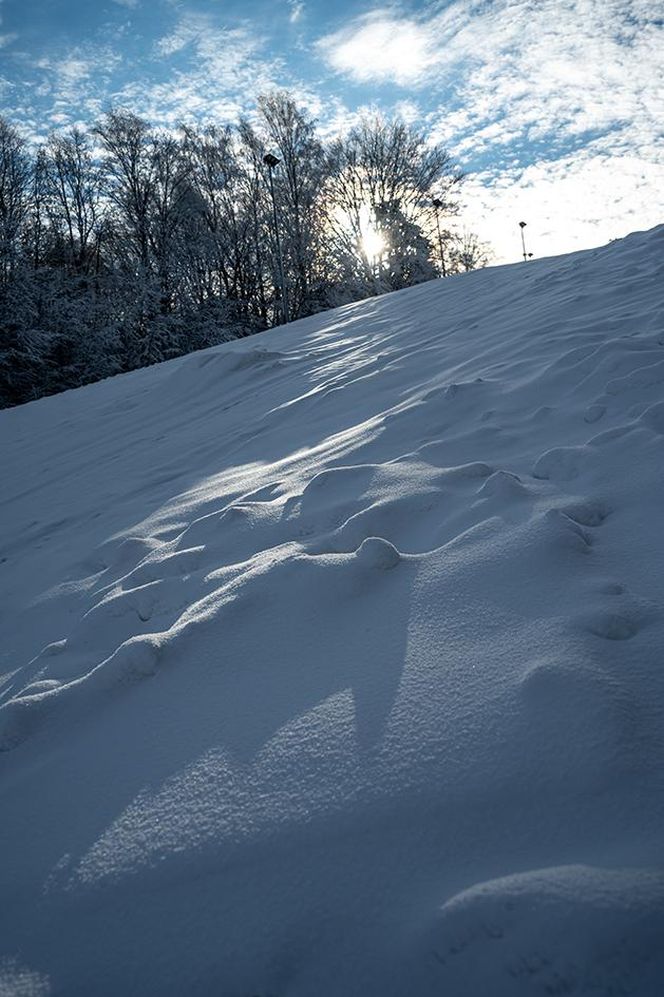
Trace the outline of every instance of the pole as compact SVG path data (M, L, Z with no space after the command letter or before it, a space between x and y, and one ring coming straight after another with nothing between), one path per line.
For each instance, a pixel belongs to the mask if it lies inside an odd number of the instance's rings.
M523 259L526 263L528 259L528 255L526 251L524 231L526 224L524 221L518 223L521 229L522 246L523 252Z
M267 154L264 158L264 162L268 167L269 180L273 211L273 219L279 266L282 300L282 305L284 324L289 323L289 306L287 289L279 231L278 218L273 181L273 169L280 161L271 154Z
M447 276L445 262L441 231L439 217L439 209L442 203L439 199L436 199L432 202L434 207L436 219L441 265L442 274L443 278Z

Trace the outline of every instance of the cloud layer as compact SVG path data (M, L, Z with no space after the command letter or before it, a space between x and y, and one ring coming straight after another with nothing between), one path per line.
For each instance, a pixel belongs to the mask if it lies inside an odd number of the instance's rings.
M517 218L527 213L544 252L557 252L603 241L639 226L648 227L664 217L662 186L664 166L664 25L660 4L644 0L496 0L430 6L417 15L399 16L393 8L363 14L317 42L317 51L335 73L358 85L407 87L421 107L430 103L432 93L440 105L423 113L431 138L449 145L473 173L467 189L468 212L476 227L497 245L499 259L514 258L509 254L520 245Z
M365 8L341 21L335 10L320 0L274 0L267 20L259 0L209 5L191 0L114 0L102 16L95 37L44 39L40 50L22 45L21 32L12 25L2 26L4 80L0 77L0 98L28 130L39 132L94 117L110 101L122 103L162 125L172 127L185 118L227 120L250 110L257 92L283 85L299 94L326 134L348 128L367 104L397 111L451 149L468 173L468 214L480 235L495 242L497 259L513 258L516 218L526 215L538 252L556 252L591 245L664 218L664 59L664 25L660 0L456 0Z

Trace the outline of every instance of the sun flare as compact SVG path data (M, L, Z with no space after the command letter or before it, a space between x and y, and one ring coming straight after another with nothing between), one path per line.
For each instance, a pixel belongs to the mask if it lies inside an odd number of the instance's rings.
M372 260L377 258L385 251L386 243L382 234L370 225L363 233L361 239L361 249L368 259Z

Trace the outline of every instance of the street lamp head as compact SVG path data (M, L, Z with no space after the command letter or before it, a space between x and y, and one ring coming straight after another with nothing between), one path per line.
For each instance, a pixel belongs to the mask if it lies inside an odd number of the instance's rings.
M520 224L519 225L522 229L526 227L526 223L522 221L518 223Z
M277 157L270 153L267 153L263 158L263 162L271 169L277 166L281 162Z
M443 207L443 201L438 198L434 198L432 201L433 208L437 210Z

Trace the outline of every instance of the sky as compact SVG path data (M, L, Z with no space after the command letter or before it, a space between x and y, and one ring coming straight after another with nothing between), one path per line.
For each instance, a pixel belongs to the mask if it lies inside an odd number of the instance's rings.
M167 128L186 120L226 122L252 110L257 94L277 87L290 89L330 136L348 129L366 108L400 114L449 150L465 174L462 225L492 245L494 263L517 261L521 252L519 221L526 221L527 249L538 257L592 247L664 221L664 5L661 0L476 0L375 4L343 0L0 0L0 111L33 138L70 125L88 123L112 103L124 106Z

